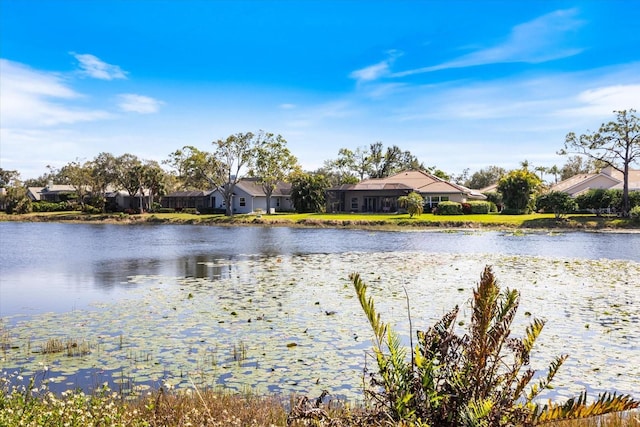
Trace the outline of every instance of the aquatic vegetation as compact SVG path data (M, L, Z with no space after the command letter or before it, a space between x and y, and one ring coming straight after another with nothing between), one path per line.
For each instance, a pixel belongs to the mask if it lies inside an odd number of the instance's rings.
M395 422L408 422L413 425L462 426L532 426L551 421L592 417L614 412L628 411L640 407L640 400L633 399L630 395L600 394L594 402L587 402L587 391L563 403L538 404L536 400L542 391L548 388L568 355L556 356L549 365L546 375L539 376L529 365L533 348L545 324L542 319L533 319L522 338L511 338L511 327L519 306L520 294L515 290L501 290L490 267L486 266L471 301L471 321L466 334L458 335L454 329L459 310L458 305L427 331L417 331L417 345L408 349L402 345L400 337L387 323L383 322L359 274L352 274L351 278L361 306L374 333L373 349L378 369L371 377L372 388L366 390L376 409Z
M424 301L412 309L413 317L436 323L445 308L465 304L478 272L488 263L493 265L497 275L522 293L521 312L514 320L514 327L524 327L531 319L523 314L527 312L542 316L548 321L533 363L567 351L572 354L554 380L557 388L544 391L544 398L570 398L586 388L592 395L613 388L629 394L640 389L640 354L636 351L640 334L640 266L639 262L603 260L597 261L489 254L441 254L405 251L395 252L256 256L204 261L197 266L202 269L202 277L175 277L160 275L130 276L124 285L128 292L116 300L105 300L75 311L2 318L9 346L0 352L0 370L20 370L25 379L37 373L41 363L49 366L50 386L57 391L82 387L86 392L106 381L112 389L134 395L169 380L176 389L190 389L192 380L201 388L222 386L232 390L317 396L327 389L333 398L358 402L363 399L362 364L371 345L369 328L347 276L355 269L361 270L373 296L379 301L378 311L399 331L409 331L404 286L412 300ZM91 352L81 357L68 357L63 353L42 353L38 350L48 339L59 337L62 330L65 337L90 337ZM401 332L402 343L409 343L411 336ZM588 384L576 383L575 378L589 379Z
M68 339L64 340L57 338L49 338L41 349L41 353L45 354L58 353L63 353L70 357L84 356L91 352L91 348L89 343L83 340L79 341L75 339Z

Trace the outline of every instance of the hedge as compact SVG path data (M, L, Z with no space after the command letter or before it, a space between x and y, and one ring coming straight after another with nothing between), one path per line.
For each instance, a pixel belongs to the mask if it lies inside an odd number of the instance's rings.
M434 213L438 215L462 215L463 211L462 204L457 202L443 201L438 204L436 209Z

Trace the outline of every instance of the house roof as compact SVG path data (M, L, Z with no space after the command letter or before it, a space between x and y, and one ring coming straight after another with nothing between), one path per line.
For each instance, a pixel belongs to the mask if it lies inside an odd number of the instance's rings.
M623 173L610 167L603 169L600 173L584 174L575 175L552 186L550 191L562 191L574 195L586 192L591 188L590 184L598 181L598 188L619 189L623 188ZM628 181L630 191L640 191L640 170L629 170Z
M412 190L422 194L447 194L456 193L484 199L486 197L476 190L472 190L460 185L449 182L436 176L420 170L407 170L391 176L383 178L373 178L362 181L356 184L344 185L331 189L334 191L347 190L351 191L384 190Z
M44 187L27 187L28 195L33 199L31 200L37 201L41 200L41 195L45 193L48 194L70 194L75 192L74 186L68 185L48 185Z
M163 198L178 198L199 197L205 197L211 194L212 192L213 191L193 190L189 190L187 191L179 191L173 192L167 195L163 196Z
M239 181L235 186L236 192L240 190L250 196L255 197L265 196L265 193L263 189L262 185L257 178L244 178ZM283 196L287 197L290 196L292 187L291 183L282 182L278 182L271 196Z

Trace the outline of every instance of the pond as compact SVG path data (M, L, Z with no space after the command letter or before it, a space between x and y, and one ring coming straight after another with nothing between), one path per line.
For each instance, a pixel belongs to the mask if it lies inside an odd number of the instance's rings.
M470 296L485 265L491 265L502 287L518 289L523 295L513 334L520 337L534 316L548 320L532 358L533 368L544 371L553 357L567 352L570 356L555 380L556 389L544 397L569 397L587 388L592 393L608 390L637 394L640 387L640 234L568 232L424 231L394 232L274 227L219 227L188 225L130 225L38 223L0 223L0 295L1 371L46 378L54 390L97 387L106 382L113 389L128 393L159 387L224 386L238 391L250 389L258 393L298 393L315 396L326 389L335 397L358 400L362 398L363 366L374 367L370 352L372 335L348 277L353 271L361 274L384 320L392 322L407 344L410 336L406 290L414 329L426 329L453 307L460 304L459 329L468 321ZM66 351L50 353L44 351L53 340L72 343Z

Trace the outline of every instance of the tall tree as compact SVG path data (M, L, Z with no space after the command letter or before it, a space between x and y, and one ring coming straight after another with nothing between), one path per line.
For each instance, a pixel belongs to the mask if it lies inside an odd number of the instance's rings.
M91 179L90 184L92 200L92 205L97 208L104 210L105 208L105 197L108 187L116 182L117 178L116 167L116 158L111 153L101 152L94 159L87 164L91 171Z
M408 151L403 151L396 145L389 147L385 151L382 142L377 142L370 145L370 165L371 167L370 178L384 178L408 169L426 169L413 154Z
M185 183L207 183L222 194L224 200L227 217L233 215L232 198L236 184L243 178L242 171L251 167L255 158L256 135L251 132L239 133L212 142L215 148L213 153L202 151L192 146L186 146L170 155L169 163L173 165L179 172L180 176Z
M7 170L0 167L0 188L4 188L14 184L15 181L19 181L20 175L18 171L14 170Z
M630 208L629 195L629 175L630 165L640 159L640 123L634 109L614 111L616 119L607 123L603 123L597 132L578 136L572 132L566 135L564 149L560 150L560 154L575 153L586 156L596 161L601 162L623 173L623 215L628 217Z
M47 164L46 168L48 171L36 178L31 178L27 179L22 183L26 187L45 187L51 183L62 184L66 183L63 178L59 177L59 170Z
M126 153L115 159L115 171L116 181L119 188L126 190L129 195L130 199L134 198L141 188L142 176L142 163L138 157L132 154ZM143 210L142 203L140 199L140 214ZM128 206L131 208L134 206Z
M324 162L324 169L331 175L336 177L336 181L339 183L352 182L356 175L356 161L355 152L347 148L340 148L337 159L328 160Z
M73 187L77 197L77 201L83 211L84 210L85 204L85 198L89 192L89 186L91 182L91 168L86 163L82 164L78 159L67 164L61 168L59 175L64 178L66 182Z
M500 179L498 183L498 190L502 195L505 208L505 213L516 213L518 214L529 213L533 210L535 202L534 196L539 187L541 182L537 175L523 168L523 169L511 171Z
M286 147L287 141L280 135L275 135L271 133L260 132L257 137L257 142L255 160L255 165L251 173L256 176L261 184L266 197L266 202L267 214L271 214L271 197L278 183L286 180L291 172L299 168L297 158L291 154L290 150Z
M558 176L559 176L561 171L556 164L552 166L547 168L546 172L554 176L554 183L558 184Z
M154 200L156 195L160 196L166 193L166 188L167 174L156 161L145 161L142 166L142 172L141 195L144 199L144 190L146 189L149 193L149 209L154 209Z
M507 172L504 168L497 166L493 165L484 168L477 171L472 174L470 179L464 182L464 186L474 189L481 189L496 184L502 176L504 176Z
M329 183L325 176L320 174L312 174L300 172L292 175L292 187L291 200L297 212L322 212L325 207L325 193L327 188L329 188Z
M570 178L576 175L582 174L586 174L595 172L595 166L593 161L589 159L585 159L581 156L576 155L567 157L567 160L560 170L560 180L565 180Z

